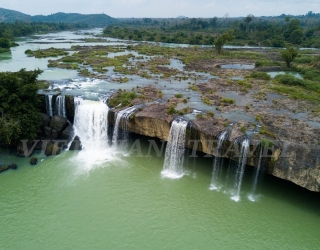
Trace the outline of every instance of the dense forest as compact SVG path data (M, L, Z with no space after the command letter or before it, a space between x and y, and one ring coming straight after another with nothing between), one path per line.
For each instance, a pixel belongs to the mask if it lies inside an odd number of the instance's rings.
M41 121L39 111L40 113L39 104L39 95L37 94L38 86L37 77L41 72L40 70L28 71L23 69L18 72L0 72L0 141L10 145L22 139L29 138L35 138L38 132Z
M205 45L210 45L214 44L214 39L227 30L231 30L234 37L231 44L236 45L268 46L277 47L283 47L289 44L305 47L320 47L320 15L310 12L302 16L291 16L283 15L276 17L254 17L252 14L242 18L228 18L227 16L223 18L179 18L157 19L146 18L138 19L122 19L120 23L116 25L109 26L104 29L104 35L121 39L125 39L141 41L150 41L172 43L179 43Z

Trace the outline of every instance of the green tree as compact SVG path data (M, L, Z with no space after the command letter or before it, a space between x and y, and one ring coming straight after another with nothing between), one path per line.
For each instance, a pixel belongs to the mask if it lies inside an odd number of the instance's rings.
M0 48L8 48L6 49L10 48L10 44L11 44L9 40L4 38L0 38Z
M298 50L292 47L287 47L286 50L281 51L281 57L286 63L288 68L292 67L291 66L291 63L298 54Z
M222 50L222 47L228 42L232 41L234 38L233 34L232 36L232 31L230 30L224 33L216 39L215 39L214 43L216 51L217 49L218 54L221 54Z
M36 78L41 72L40 70L28 71L23 69L17 72L1 72L0 75L0 141L7 144L23 139L32 139L36 137L41 122L39 112L39 96L37 93L38 87Z
M304 35L301 29L296 29L298 30L294 30L290 35L289 39L288 39L291 43L296 44L301 44L304 38Z

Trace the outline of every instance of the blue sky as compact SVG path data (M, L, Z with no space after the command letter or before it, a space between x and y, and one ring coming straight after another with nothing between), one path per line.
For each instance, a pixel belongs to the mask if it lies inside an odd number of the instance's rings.
M256 16L266 16L279 15L284 13L295 15L304 14L310 11L320 14L320 0L307 0L303 1L297 0L241 0L236 1L226 0L134 0L67 0L49 0L51 1L35 0L22 1L20 0L1 0L0 7L19 11L24 13L33 15L40 14L46 15L58 12L91 14L98 13L104 13L114 17L176 17L181 15L189 17L224 17L227 13L230 17L245 16L252 14Z

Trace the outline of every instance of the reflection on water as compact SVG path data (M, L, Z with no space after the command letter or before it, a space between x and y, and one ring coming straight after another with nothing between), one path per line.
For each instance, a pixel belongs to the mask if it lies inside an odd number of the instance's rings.
M254 69L255 67L254 65L244 64L224 64L226 65L221 65L221 68L224 69L240 69L238 70L243 69Z
M272 77L270 78L273 78L277 76L277 75L281 75L288 74L293 76L299 79L303 79L303 78L299 73L295 72L288 72L282 71L279 71L275 72L268 72L266 73Z

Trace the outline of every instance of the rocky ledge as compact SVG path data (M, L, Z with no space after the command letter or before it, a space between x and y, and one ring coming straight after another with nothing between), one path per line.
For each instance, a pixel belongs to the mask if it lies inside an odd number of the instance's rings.
M250 151L253 152L247 159L247 164L255 167L258 164L259 150L255 150L259 144L263 143L264 147L263 164L267 172L272 175L292 182L311 191L320 192L320 150L319 145L300 143L296 140L291 140L293 135L292 127L288 128L288 134L283 132L287 129L278 127L274 125L271 137L265 136L261 138L260 136L252 136ZM166 113L170 103L159 103L147 106L139 110L127 120L127 130L130 132L151 137L155 137L166 141L168 137L172 121L176 118ZM196 118L187 129L187 134L186 147L201 152L212 155L216 155L217 136L220 132L226 130L228 126L228 120L221 117L216 118L204 115ZM254 127L249 123L244 121L240 121L234 125L230 131L229 137L224 149L226 153L224 157L237 161L239 159L234 156L234 150L230 150L234 145L235 139L245 135L243 128L254 130ZM115 114L120 110L111 110L109 113L109 123L114 124L115 118ZM319 135L319 130L313 132ZM279 135L275 132L281 131ZM268 122L270 117L266 117ZM273 128L269 125L268 128Z

